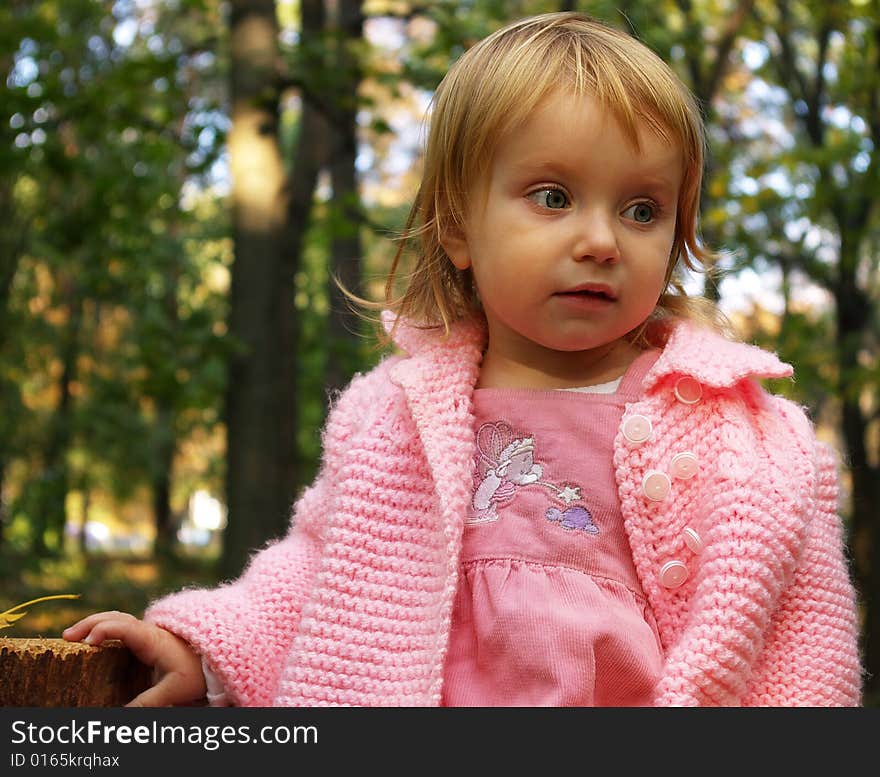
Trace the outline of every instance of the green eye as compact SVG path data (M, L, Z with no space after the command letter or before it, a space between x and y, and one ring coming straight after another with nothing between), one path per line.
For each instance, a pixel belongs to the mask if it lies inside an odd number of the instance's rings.
M649 203L644 202L633 205L623 213L638 223L649 223L655 219L655 207Z
M563 190L554 188L545 188L530 193L527 197L539 205L548 209L562 209L568 207L569 203L568 197Z

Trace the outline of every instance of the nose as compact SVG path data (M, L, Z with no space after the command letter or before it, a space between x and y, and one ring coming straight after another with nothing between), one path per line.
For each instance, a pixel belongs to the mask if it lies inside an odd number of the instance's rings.
M584 213L578 221L576 239L573 249L573 258L577 261L592 261L602 263L616 261L620 258L615 216L602 208L595 207Z

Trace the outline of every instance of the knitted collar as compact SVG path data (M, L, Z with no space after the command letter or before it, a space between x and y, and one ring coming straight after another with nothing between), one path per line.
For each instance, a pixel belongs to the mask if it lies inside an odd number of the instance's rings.
M774 354L751 344L729 340L710 328L680 319L670 324L667 342L660 357L646 375L643 385L646 391L671 374L692 376L702 384L716 388L729 388L745 378L788 378L794 373L791 365L783 362ZM441 330L422 328L402 318L394 331L393 342L410 356L430 359L442 353L449 359L458 350L460 357L477 367L486 342L486 327L483 321L463 321L454 323L445 337ZM389 333L397 318L393 312L386 311L382 315L383 325Z

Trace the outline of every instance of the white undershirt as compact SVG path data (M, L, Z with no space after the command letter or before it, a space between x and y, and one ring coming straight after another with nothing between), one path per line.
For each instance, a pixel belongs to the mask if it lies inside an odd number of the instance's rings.
M616 379L608 382L587 386L559 389L565 391L571 391L585 393L612 394L616 392L622 381L623 375Z

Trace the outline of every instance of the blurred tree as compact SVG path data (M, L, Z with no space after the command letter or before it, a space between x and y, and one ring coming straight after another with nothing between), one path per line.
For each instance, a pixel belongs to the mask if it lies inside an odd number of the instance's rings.
M716 99L732 63L732 55L753 14L754 0L713 0L709 2L693 2L689 0L676 0L670 3L649 6L627 3L620 10L632 32L642 39L678 70L679 74L692 91L703 113L707 126L712 126L716 121ZM717 144L712 144L711 153L707 154L704 167L704 183L701 195L701 212L705 213L715 205L712 182L718 176L723 176L724 148L718 153ZM710 246L721 245L711 220L704 219L700 222L702 239ZM710 275L704 279L704 295L716 302L720 301L720 291L715 277Z
M361 51L364 19L361 0L339 0L332 38L333 44L332 119L330 126L328 163L333 196L333 226L329 260L331 281L329 291L329 306L327 336L331 352L326 361L324 385L327 392L333 393L343 388L362 361L359 319L350 311L350 306L333 279L338 279L346 289L363 297L360 229L364 221L356 167L358 152L357 113L360 105L358 91L362 78Z
M230 85L232 128L229 141L235 250L230 301L230 333L240 346L230 364L226 406L227 442L226 494L230 518L225 540L222 569L226 575L239 571L251 550L284 530L298 479L296 448L298 413L296 380L299 331L294 293L318 173L325 160L320 78L325 78L322 38L325 14L322 1L303 0L297 59L299 83L303 90L298 142L291 171L287 171L279 135L279 104L285 83L281 72L277 10L273 0L237 0L231 3L229 22L231 50Z
M867 672L866 695L880 698L880 532L875 507L880 497L880 449L877 445L878 411L878 295L880 276L877 203L880 198L880 173L872 158L880 142L880 14L876 3L841 0L826 3L787 1L757 5L764 33L750 48L753 95L760 95L762 122L754 118L740 124L742 180L731 180L732 194L746 216L736 238L752 249L755 258L780 268L785 285L800 277L823 291L830 302L831 320L799 314L783 319L783 355L808 365L819 341L825 343L830 362L821 373L827 394L837 399L846 465L851 479L850 524L856 578L865 608L864 653ZM817 336L828 322L834 339Z
M35 550L59 550L71 485L88 501L90 488L129 497L138 484L151 485L157 495L158 535L167 539L170 529L164 483L168 482L178 413L194 399L205 405L205 390L218 396L216 360L223 357L209 326L224 309L211 297L212 312L182 320L174 300L203 286L184 243L193 228L187 212L177 212L176 226L166 232L163 223L180 199L182 182L202 174L215 155L214 143L201 140L205 119L190 111L184 89L195 68L180 39L157 32L157 18L137 17L126 3L46 1L5 6L10 57L7 61L3 129L13 133L0 152L5 195L0 205L10 212L0 227L0 244L15 247L3 253L5 288L0 364L4 405L1 461L18 460L26 465L11 513L26 520ZM204 346L194 370L187 343L194 330ZM189 392L182 390L180 376L187 372ZM191 0L186 10L193 12L205 4Z
M239 572L246 551L282 529L284 512L291 497L284 474L291 450L276 433L275 422L286 429L293 414L288 406L296 394L289 392L290 384L275 372L277 342L291 342L294 322L288 319L289 304L278 304L279 288L285 288L282 236L285 223L284 172L277 136L278 91L276 85L278 46L278 31L274 1L237 0L231 3L229 16L231 128L228 141L232 184L231 193L235 259L232 268L230 303L230 332L240 347L231 357L226 398L227 452L226 498L230 517L224 541L224 572ZM294 360L293 350L277 353L279 364Z
M326 394L342 387L363 362L360 330L334 282L322 295L329 299L318 361L301 352L304 334L318 305L311 297L300 308L294 304L298 278L302 273L306 246L317 239L316 226L327 231L322 278L337 276L350 291L361 293L361 228L364 221L356 172L363 16L360 2L348 0L334 4L302 0L297 41L289 50L279 44L278 10L274 3L233 2L230 23L232 39L232 129L230 140L236 249L231 298L231 333L243 347L231 365L227 407L228 433L227 495L230 517L221 569L228 575L238 570L253 548L286 528L291 500L314 466L296 448L302 404L315 399L303 374L319 366L317 395L323 407ZM294 146L286 156L282 105L292 91L299 98ZM316 221L313 201L321 171L327 170L333 196Z

